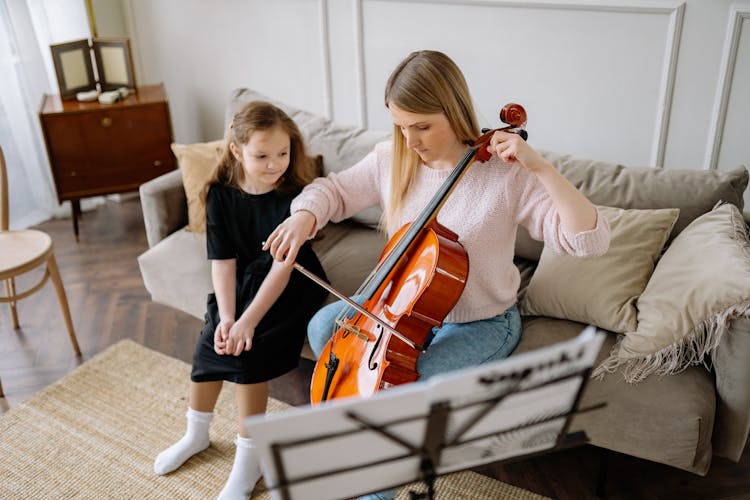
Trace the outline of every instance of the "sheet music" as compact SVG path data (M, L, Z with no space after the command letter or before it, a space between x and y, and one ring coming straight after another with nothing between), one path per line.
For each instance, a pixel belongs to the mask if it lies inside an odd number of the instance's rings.
M441 474L554 448L564 428L588 369L593 365L605 336L589 326L577 338L541 349L513 356L509 359L434 377L430 380L391 388L367 399L357 398L332 401L318 407L301 407L285 413L253 417L246 421L246 426L261 455L266 482L274 499L291 498L316 499L347 498L421 479L419 450L424 447L425 431L433 405L444 404L448 409L448 420L436 470ZM391 438L372 428L367 424L381 427Z
M420 458L402 445L368 428L349 416L350 411L377 424L387 424L388 431L414 447L420 447L427 421L422 416L429 414L429 402L426 392L414 384L394 388L384 392L381 398L335 400L319 407L303 407L291 413L252 417L245 422L261 455L266 483L270 487L279 484L280 471L274 462L272 444L284 444L282 455L284 472L288 480L311 478L289 488L290 498L329 500L333 497L355 496L364 492L380 490L384 480L390 485L402 484L413 480L415 470L419 470ZM277 490L271 490L272 499L284 498ZM332 481L337 486L332 489Z
M597 336L595 327L589 327L571 341L517 355L503 361L432 378L430 394L431 401L450 401L451 410L446 437L446 444L438 470L441 474L519 455L533 453L555 446L557 438L566 422L565 415L570 412L586 369L592 366L601 347L603 336ZM461 432L471 422L471 429Z

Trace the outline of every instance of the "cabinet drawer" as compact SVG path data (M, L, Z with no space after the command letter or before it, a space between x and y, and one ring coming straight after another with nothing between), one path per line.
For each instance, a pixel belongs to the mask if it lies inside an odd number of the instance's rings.
M136 190L140 184L175 168L175 160L170 148L171 138L171 128L167 104L163 101L135 106L103 107L83 112L41 115L53 174L59 200Z
M62 164L57 175L57 186L61 199L66 199L130 191L137 189L139 185L153 178L173 170L174 166L174 159L170 157L162 162L133 162L126 165L109 164L103 169L79 169L74 162Z
M63 173L74 164L76 172L91 170L100 172L113 168L137 164L152 164L156 162L164 163L172 156L169 150L170 134L166 105L154 105L137 107L113 109L87 113L49 116L45 118L50 152L52 162L59 173Z

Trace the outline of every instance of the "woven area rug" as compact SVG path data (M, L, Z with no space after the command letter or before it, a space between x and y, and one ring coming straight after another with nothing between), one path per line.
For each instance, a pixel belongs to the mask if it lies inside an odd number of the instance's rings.
M221 394L211 429L211 447L189 460L180 469L166 476L156 476L153 472L153 461L157 453L180 438L184 429L190 366L126 339L100 353L66 376L0 417L0 499L79 498L198 499L215 498L228 477L234 454L233 438L237 433L233 392L229 386ZM439 478L436 484L437 499L540 499L544 497L472 472L463 472ZM261 480L252 495L252 499L268 499L270 496ZM289 406L271 398L268 411L283 411ZM408 498L407 487L399 493L398 500Z

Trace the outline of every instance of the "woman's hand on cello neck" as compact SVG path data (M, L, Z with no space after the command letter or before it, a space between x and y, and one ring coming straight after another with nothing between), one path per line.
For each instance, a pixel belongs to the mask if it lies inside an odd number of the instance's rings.
M538 174L548 168L555 168L535 150L518 134L498 130L493 134L487 149L490 153L498 155L499 158L506 163L520 165L533 173Z
M287 265L293 265L299 250L305 242L313 236L317 227L316 218L314 214L306 210L300 210L289 217L276 227L264 244L263 250L268 250L276 261L283 262Z

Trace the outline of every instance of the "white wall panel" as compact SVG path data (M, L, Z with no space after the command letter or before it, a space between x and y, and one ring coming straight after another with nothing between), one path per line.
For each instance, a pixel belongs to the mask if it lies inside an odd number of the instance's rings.
M504 103L514 101L525 106L529 115L530 140L538 147L598 158L606 156L625 163L647 165L653 163L653 150L661 139L659 112L663 104L665 66L670 63L665 50L670 32L671 11L666 9L602 10L596 8L568 8L570 4L553 4L543 9L507 2L420 2L368 0L363 5L364 32L362 42L366 72L367 110L370 127L383 128L389 124L382 93L387 76L400 59L416 48L431 48L446 52L460 65L467 79L483 126L498 126L497 113Z
M687 2L670 119L665 164L666 168L683 168L702 169L704 164L706 142L709 131L714 100L721 73L720 69L729 9L732 0L715 0L709 1L693 0Z
M165 82L169 98L176 140L185 142L218 138L223 134L223 114L229 92L234 88L248 86L274 97L325 115L325 84L319 27L319 6L317 2L302 0L276 2L235 0L218 3L195 0L131 0L134 28L137 33L141 72L137 77L139 83Z
M54 92L58 92L58 84L50 49L45 50L48 45L64 43L90 37L90 31L85 4L76 0L28 0L26 4L31 15L31 20L33 24L33 34L28 32L24 33L24 37L35 36L41 50L41 56L44 61L50 90ZM10 2L10 9L14 10L24 8L20 3Z
M365 124L371 128L391 129L382 101L385 82L393 67L412 50L427 48L446 51L466 74L483 126L498 126L497 112L505 102L516 101L528 108L530 140L537 147L633 165L659 165L669 168L705 168L710 158L719 170L749 162L748 119L750 108L750 37L745 16L738 28L730 75L724 73L731 16L750 11L747 0L596 0L287 0L278 3L260 0L225 0L211 3L199 0L121 0L135 54L137 78L140 83L165 82L169 93L176 140L184 142L217 138L223 131L223 114L227 95L233 88L246 86L346 124Z
M327 0L329 17L329 30L331 57L333 116L338 122L346 124L358 124L359 117L357 76L355 72L357 56L357 47L354 41L356 37L355 18L351 0Z
M750 168L750 92L746 91L750 88L750 4L745 8L733 9L730 13L730 19L725 47L722 73L715 108L713 132L709 138L707 167L728 170L742 164ZM745 197L745 205L750 204L750 190Z

